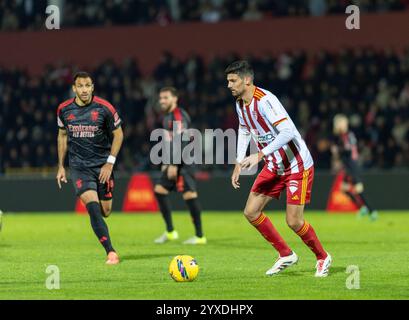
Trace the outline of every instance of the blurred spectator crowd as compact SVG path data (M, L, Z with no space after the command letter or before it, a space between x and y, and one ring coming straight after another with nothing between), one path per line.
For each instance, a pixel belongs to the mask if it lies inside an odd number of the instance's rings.
M341 112L348 115L351 128L358 136L361 162L365 168L404 168L409 166L409 47L401 56L391 50L375 51L369 48L345 49L336 53L320 52L311 55L299 50L262 58L229 56L215 58L206 65L199 56L192 56L183 61L165 52L153 75L142 77L136 62L128 58L120 65L107 60L93 71L96 94L111 101L118 109L124 122L125 141L119 159L118 170L125 172L156 169L149 161L150 144L149 139L151 131L161 125L161 119L157 102L158 89L163 86L174 85L180 90L180 105L190 113L195 127L203 131L207 128L237 129L237 121L234 100L226 87L224 69L232 61L242 57L249 60L255 69L256 84L271 91L278 96L306 140L313 155L317 168L328 170L331 166L330 142L332 131L332 117ZM24 70L0 68L0 172L13 168L56 166L57 161L56 146L57 125L56 120L56 110L59 103L71 96L72 73L78 69L74 66L57 65L48 67L41 77L30 76ZM205 165L202 170L227 170L227 165Z
M200 21L208 23L213 23L226 20L260 20L283 16L319 16L331 14L345 14L345 8L351 4L358 5L361 12L383 12L409 10L409 0L294 0L290 1L284 0L227 0L80 0L76 1L58 0L1 0L0 5L0 30L6 31L23 30L37 30L44 29L44 23L47 16L45 12L47 5L56 5L60 10L62 28L69 27L156 24L164 26L173 23L192 21Z

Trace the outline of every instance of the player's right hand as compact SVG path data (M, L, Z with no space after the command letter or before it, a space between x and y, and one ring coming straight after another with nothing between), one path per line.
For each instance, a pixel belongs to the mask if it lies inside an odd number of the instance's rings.
M67 181L65 169L64 167L59 167L58 170L56 178L57 179L57 183L59 187L60 190L61 188L61 181L65 183L67 183Z
M236 164L231 178L232 185L234 189L239 189L240 187L239 179L241 170L241 166L238 164Z

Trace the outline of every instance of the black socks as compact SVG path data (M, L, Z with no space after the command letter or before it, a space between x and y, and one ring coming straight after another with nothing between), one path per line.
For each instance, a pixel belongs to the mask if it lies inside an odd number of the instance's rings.
M155 193L159 206L161 212L166 224L166 228L168 232L172 232L174 229L172 220L170 203L168 195L158 194L160 193Z
M349 191L346 192L346 193L355 204L359 207L360 207L363 205L365 205L368 209L370 213L374 210L373 209L368 203L366 199L363 195L363 193L356 193L356 194Z
M198 198L194 198L194 199L185 200L186 203L190 211L190 212L193 222L195 229L197 238L198 237L203 237L202 225L201 220L201 209L199 203Z
M89 215L92 228L98 239L105 249L107 254L111 251L115 251L112 246L109 234L108 228L101 213L101 208L100 203L96 202L90 202L86 205Z
M373 209L368 203L366 199L363 194L364 193L359 193L357 196L359 197L361 201L368 209L370 213L374 210Z

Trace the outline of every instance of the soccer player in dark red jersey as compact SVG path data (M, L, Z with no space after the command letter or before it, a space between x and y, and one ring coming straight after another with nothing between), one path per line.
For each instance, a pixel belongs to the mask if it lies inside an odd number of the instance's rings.
M185 201L189 209L195 229L195 235L184 242L184 244L190 244L194 245L201 244L206 244L207 240L203 235L201 217L201 210L197 192L195 179L190 166L183 162L177 163L178 156L173 157L173 152L172 143L170 143L170 150L168 151L170 156L170 163L162 165L162 174L160 179L155 186L154 191L163 217L166 225L166 231L159 237L155 241L155 243L164 243L168 241L176 240L179 236L173 225L169 197L168 195L170 191L175 190L182 193ZM163 127L167 132L169 139L179 141L177 135L180 135L189 128L191 120L186 111L178 106L178 95L177 90L173 87L165 87L160 90L159 101L161 109L164 114L163 123ZM183 144L181 148L183 151Z
M103 219L111 214L114 182L113 168L123 140L123 134L121 126L121 120L115 108L105 100L93 95L94 87L92 77L87 72L79 72L74 77L72 88L75 94L75 98L70 99L60 104L57 111L58 133L58 170L56 178L59 187L61 190L61 182L67 183L67 178L64 166L66 156L68 152L70 173L76 194L85 204L89 214L92 228L98 239L106 251L107 255L106 264L119 264L119 257L112 245L107 225Z
M343 114L339 114L334 117L333 126L334 137L331 149L336 167L341 167L345 172L344 180L341 186L342 191L346 193L355 204L360 208L359 213L359 217L369 215L370 219L373 221L377 219L378 215L377 211L372 208L364 195L364 185L360 176L360 166L358 162L359 157L357 140L353 132L349 130L348 118Z

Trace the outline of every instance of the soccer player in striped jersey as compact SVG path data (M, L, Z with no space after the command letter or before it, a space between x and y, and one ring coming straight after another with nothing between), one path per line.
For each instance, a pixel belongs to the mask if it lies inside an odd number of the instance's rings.
M344 180L341 186L342 191L346 193L350 198L360 209L358 215L360 217L368 215L373 222L379 217L377 211L372 208L364 195L364 185L360 176L360 166L358 162L359 155L358 150L357 140L353 132L349 130L348 118L343 114L337 114L333 120L333 127L334 137L331 149L334 161L337 167L341 167L345 170Z
M254 71L247 61L237 61L229 65L225 71L229 88L236 99L236 109L239 119L237 157L236 164L231 178L233 187L237 190L240 186L239 177L242 169L249 169L257 165L262 159L266 163L257 177L249 195L244 211L245 216L248 220L279 253L279 257L274 264L265 274L274 275L298 262L298 257L276 230L270 220L263 212L266 205L272 198L279 199L281 193L285 190L287 196L286 219L288 225L314 253L317 259L315 277L324 277L328 275L332 257L323 248L313 228L304 218L304 206L310 202L311 192L314 175L314 167L313 160L305 143L285 109L275 95L254 85ZM246 157L247 150L251 137L258 146L258 152Z

